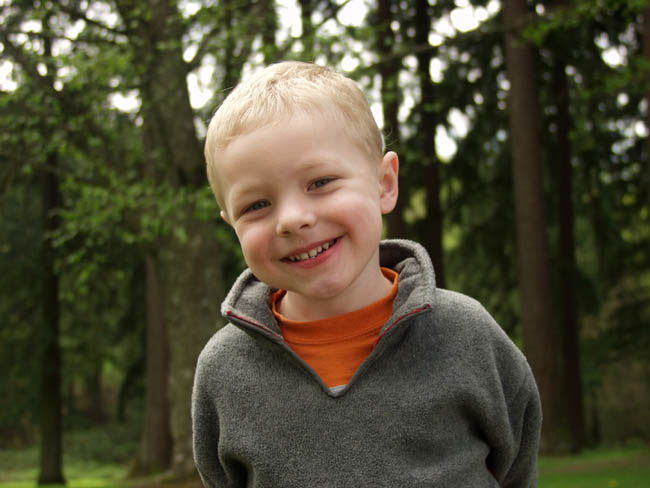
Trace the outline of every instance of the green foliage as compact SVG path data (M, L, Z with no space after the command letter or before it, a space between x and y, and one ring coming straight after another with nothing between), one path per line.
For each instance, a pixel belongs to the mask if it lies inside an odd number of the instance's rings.
M544 47L548 41L548 37L559 31L568 31L578 28L583 25L595 22L607 22L606 18L617 17L623 19L628 24L635 21L635 19L650 3L646 0L575 0L565 5L558 6L548 5L548 11L538 19L528 25L525 31L525 36L540 47Z
M36 413L38 399L33 385L37 385L39 368L36 326L40 320L40 309L38 305L40 286L37 280L39 271L41 239L38 230L31 223L40 221L39 200L32 197L23 185L6 189L0 201L0 296L0 341L3 345L3 351L0 355L0 367L3 372L1 383L3 393L0 397L0 436L2 444L28 441L32 433L29 427ZM15 432L14 426L25 427L21 432Z

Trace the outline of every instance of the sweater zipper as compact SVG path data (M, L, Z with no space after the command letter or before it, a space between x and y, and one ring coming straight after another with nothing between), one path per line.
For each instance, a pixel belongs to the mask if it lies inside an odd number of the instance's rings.
M423 312L431 308L431 304L425 304L424 306L414 309L402 315L396 319L382 332L380 334L375 342L374 347L376 348L382 338L386 336L398 323L407 318L418 314Z
M276 342L281 343L286 346L289 347L283 336L277 333L267 326L248 317L234 314L232 311L228 310L226 314L229 319L235 322L239 322L243 326L247 328L251 328L257 332L259 332Z
M329 394L329 389L314 369L299 356L295 352L286 341L282 335L274 331L267 326L253 319L235 314L231 311L226 311L226 314L231 322L236 323L243 327L260 334L284 349L288 354L294 358L301 367L307 371L310 375L321 387L325 392Z
M329 395L331 395L331 391L324 383L322 379L312 367L307 363L291 348L282 335L277 333L267 326L251 318L238 315L229 310L225 312L229 319L234 322L239 322L240 325L259 333L266 337L273 342L284 348L300 365L310 373L313 378L317 380L323 390ZM431 304L426 304L422 306L405 313L394 320L378 337L370 354L362 363L350 380L344 391L348 389L362 367L365 369L364 365L373 355L380 341L392 331L397 324L407 319L431 309Z

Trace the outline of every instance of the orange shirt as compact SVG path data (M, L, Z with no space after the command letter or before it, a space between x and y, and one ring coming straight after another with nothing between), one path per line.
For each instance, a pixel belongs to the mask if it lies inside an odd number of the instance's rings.
M392 307L398 288L399 274L389 269L381 267L383 275L393 282L392 288L387 295L378 301L363 308L341 315L314 321L292 321L281 315L277 310L277 305L285 294L286 290L279 290L272 295L272 310L281 328L284 338L291 348L308 364L316 371L328 388L347 384L360 365L372 351L380 331L392 314Z

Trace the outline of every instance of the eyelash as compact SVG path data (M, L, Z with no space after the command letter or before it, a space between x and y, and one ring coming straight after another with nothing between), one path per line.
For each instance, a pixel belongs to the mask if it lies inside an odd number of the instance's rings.
M324 178L320 178L314 181L310 186L310 188L318 189L326 185L335 179L335 178L330 177L326 177ZM323 184L318 184L321 183Z
M270 205L269 201L262 200L255 202L244 209L241 213L243 215L247 213L252 212L258 211ZM336 179L332 177L326 177L324 178L320 178L311 183L309 187L311 189L317 189L321 188Z
M243 214L253 211L257 211L270 205L269 202L265 201L261 200L263 201L258 201L245 208L242 213Z

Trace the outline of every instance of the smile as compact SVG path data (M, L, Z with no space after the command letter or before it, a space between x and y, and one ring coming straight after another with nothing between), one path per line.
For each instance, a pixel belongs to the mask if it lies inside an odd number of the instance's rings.
M308 251L293 255L287 257L287 259L292 262L297 262L306 260L314 258L332 246L337 242L338 238L332 240L316 247Z

